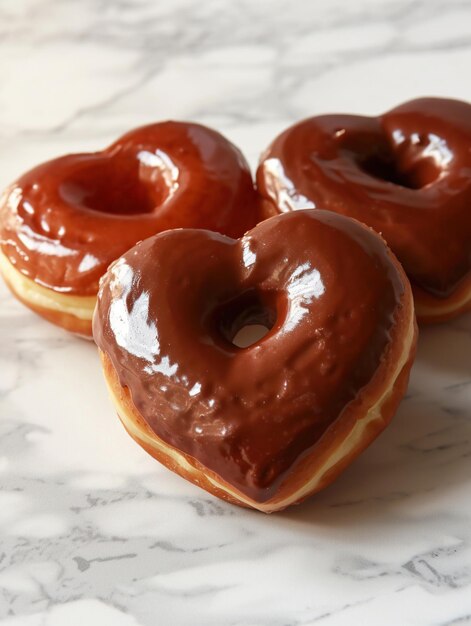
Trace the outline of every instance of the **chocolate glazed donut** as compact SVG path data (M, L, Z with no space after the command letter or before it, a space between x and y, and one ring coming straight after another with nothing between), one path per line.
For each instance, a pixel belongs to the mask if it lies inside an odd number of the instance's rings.
M128 432L157 459L192 482L227 500L271 513L301 500L331 482L349 462L365 448L389 422L406 387L417 339L411 288L399 264L379 236L356 221L325 211L298 211L265 220L239 241L203 230L171 230L140 243L114 263L102 280L94 318L94 336L102 357L105 376L120 417ZM243 349L233 344L234 335L247 324L262 324L269 332L255 343Z
M205 228L237 237L259 221L257 198L248 165L237 148L217 132L197 124L171 121L146 126L129 132L102 152L68 155L40 165L22 176L8 188L0 202L0 266L7 281L20 299L45 317L62 326L86 335L91 335L91 320L99 280L110 263L140 240L167 229L178 227Z
M324 115L299 122L282 133L263 154L257 173L257 184L266 201L267 214L305 208L324 208L356 218L382 234L403 265L413 285L418 318L422 321L437 321L449 318L471 307L471 105L455 100L432 98L423 98L406 103L379 117L365 117L349 115Z

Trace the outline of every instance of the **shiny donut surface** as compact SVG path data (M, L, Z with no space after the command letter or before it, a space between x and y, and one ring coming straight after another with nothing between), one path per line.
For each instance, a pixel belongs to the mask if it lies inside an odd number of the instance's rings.
M340 420L354 401L365 406L378 400L366 394L371 382L384 394L395 381L387 378L403 357L402 366L409 359L414 341L414 319L410 287L404 273L379 236L358 222L336 214L320 210L292 212L265 220L238 240L203 230L170 230L138 244L114 263L101 281L93 323L94 338L123 389L128 390L138 419L163 442L193 458L239 492L260 503L272 498L298 462L350 428L364 414L348 417L348 425ZM268 333L249 347L237 347L232 341L240 329L249 324L263 325ZM403 367L405 380L406 385L409 365Z
M102 152L64 156L38 166L22 176L6 190L0 203L0 244L3 254L14 268L43 287L66 294L88 296L96 294L99 279L110 263L140 240L168 228L185 227L205 228L238 237L257 222L256 197L249 168L240 151L219 133L198 124L170 121L147 126L130 131Z
M382 234L403 265L413 284L437 300L449 298L455 292L462 291L471 269L471 105L461 101L436 98L423 98L406 103L379 117L367 117L348 115L325 115L304 120L283 132L264 153L257 172L257 184L263 196L271 202L269 212L282 212L306 207L327 209L356 218Z

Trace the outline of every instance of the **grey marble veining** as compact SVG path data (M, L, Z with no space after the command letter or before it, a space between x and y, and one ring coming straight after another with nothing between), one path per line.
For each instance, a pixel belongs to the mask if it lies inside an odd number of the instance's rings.
M422 331L408 394L391 426L333 486L299 507L269 517L221 503L160 467L125 435L107 398L93 345L71 338L38 319L13 300L2 283L0 290L0 619L1 626L184 626L418 625L443 626L471 624L471 315ZM447 95L471 100L471 6L468 1L404 0L223 1L153 0L0 0L0 186L37 162L65 152L98 149L129 128L161 118L187 118L213 125L239 144L254 165L261 150L286 124L310 114L333 111L377 113L403 100L424 94Z

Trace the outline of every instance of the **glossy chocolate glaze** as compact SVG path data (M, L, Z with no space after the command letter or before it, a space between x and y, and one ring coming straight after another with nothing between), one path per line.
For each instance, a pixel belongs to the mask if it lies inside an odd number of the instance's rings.
M403 304L404 283L382 240L369 229L352 220L326 211L300 211L278 216L261 223L239 241L206 231L176 230L163 233L137 245L113 264L101 282L93 327L96 344L110 358L122 386L128 387L137 410L160 439L191 455L258 502L269 499L284 476L305 451L313 447L346 406L371 379L388 348L395 316ZM250 347L238 348L230 341L245 324L263 324L271 331Z
M460 101L434 98L425 98L408 102L377 118L346 115L328 115L307 119L284 131L264 153L256 176L261 194L270 199L280 212L301 208L324 208L356 218L382 234L403 265L412 282L436 296L443 297L449 296L471 269L471 105Z
M142 127L128 133L102 152L65 156L40 165L19 178L7 191L0 204L0 245L5 255L18 270L38 283L57 291L80 295L92 295L97 292L99 279L110 263L140 240L169 228L182 227L205 228L238 237L258 222L258 217L255 192L249 168L240 151L220 134L201 125L171 121Z

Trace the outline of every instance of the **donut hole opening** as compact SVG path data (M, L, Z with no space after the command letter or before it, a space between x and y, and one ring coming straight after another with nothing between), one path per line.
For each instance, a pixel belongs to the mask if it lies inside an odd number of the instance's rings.
M151 214L166 200L170 192L168 181L161 169L133 156L107 157L91 156L80 162L73 172L60 184L59 193L62 199L68 204L74 207L112 215L127 216Z
M263 325L259 324L249 324L242 327L235 335L232 340L233 345L240 348L245 348L250 346L258 342L268 333L270 329Z
M372 177L395 185L413 190L421 189L431 184L446 172L453 158L453 152L445 139L433 133L423 133L413 132L409 134L403 132L399 129L394 129L391 134L374 132L346 132L337 137L338 131L335 136L340 147L340 151L349 162L353 161L362 172Z
M272 329L276 320L276 312L270 295L262 294L255 290L250 290L234 298L218 307L214 315L216 333L226 342L239 349L247 348L260 342Z
M397 160L392 152L390 153L381 152L359 159L358 164L363 171L373 177L408 189L417 190L423 188L437 179L441 172L441 168L436 165L431 158L425 158L415 161L411 167L401 167L401 163Z

